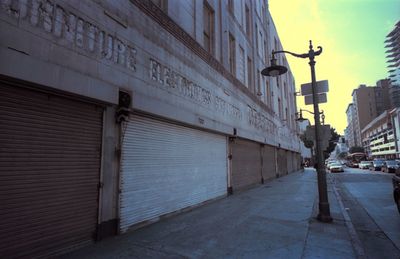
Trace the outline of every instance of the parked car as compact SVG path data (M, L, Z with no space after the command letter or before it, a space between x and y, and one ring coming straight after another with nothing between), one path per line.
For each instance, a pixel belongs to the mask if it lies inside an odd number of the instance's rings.
M399 214L400 212L400 174L398 171L395 176L394 175L392 179L393 187L393 194L394 202L396 203L398 210Z
M330 169L331 173L338 172L344 172L344 170L342 164L337 162L338 163L335 163L331 164Z
M369 170L378 171L380 171L382 166L384 162L383 160L374 160L372 164L369 168Z
M359 164L359 168L362 169L369 169L370 165L371 167L373 163L372 161L361 161Z
M382 173L383 172L390 173L396 173L396 172L399 168L399 163L397 161L393 160L386 160L383 164L381 168Z
M326 166L329 171L330 169L331 165L339 163L336 161L331 161L329 162L328 162L327 166Z

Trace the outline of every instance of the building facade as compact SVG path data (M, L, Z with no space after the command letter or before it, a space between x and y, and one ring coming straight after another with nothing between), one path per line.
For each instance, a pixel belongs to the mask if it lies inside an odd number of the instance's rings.
M386 111L366 125L366 126L362 131L363 146L364 146L366 153L370 158L375 158L392 159L396 158L396 144L395 131L393 127L392 118L392 114L396 111L395 110L391 111Z
M400 107L400 39L400 20L395 25L393 30L386 36L385 45L387 56L386 56L388 64L388 70L390 82L391 83L390 92L391 101L394 107Z
M353 90L352 95L353 102L348 107L346 111L348 126L347 138L349 147L357 146L361 147L363 145L362 140L361 131L366 125L383 112L391 108L389 88L389 79L384 79L377 82L376 86L370 87L365 85L361 85L357 88Z
M300 167L300 146L295 119L296 108L294 79L290 72L278 78L262 78L260 72L269 62L271 51L282 47L266 1L247 0L243 1L144 1L12 0L0 4L0 85L2 93L0 97L0 139L2 146L0 150L0 184L2 191L0 205L4 229L0 234L0 254L6 257L54 256L83 246L107 236L130 231L169 215L262 183L266 180L293 172ZM289 67L284 54L279 54L279 64Z

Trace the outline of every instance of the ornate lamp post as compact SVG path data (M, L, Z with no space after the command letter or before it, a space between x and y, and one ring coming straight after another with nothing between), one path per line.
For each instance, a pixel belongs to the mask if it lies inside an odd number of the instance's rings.
M266 68L262 70L261 74L265 76L270 76L275 77L283 74L287 72L287 68L276 64L275 54L280 53L287 53L293 56L300 58L308 58L311 71L311 77L312 91L314 111L315 129L316 148L317 168L318 182L319 200L319 213L317 217L319 221L326 222L331 222L332 218L330 215L330 208L328 200L327 188L326 179L326 173L323 167L323 160L324 162L323 153L321 148L320 125L320 115L317 96L316 85L315 66L315 62L314 58L322 53L322 47L318 46L318 51L314 51L311 39L308 53L302 54L298 54L283 50L277 51L272 52L271 66Z

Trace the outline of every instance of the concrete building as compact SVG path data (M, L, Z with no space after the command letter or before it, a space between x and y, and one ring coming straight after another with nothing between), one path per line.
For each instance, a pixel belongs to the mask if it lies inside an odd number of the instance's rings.
M126 232L156 221L168 215L190 208L297 170L300 165L300 145L295 118L296 105L294 80L291 72L277 78L262 78L260 72L269 62L271 50L283 49L268 9L268 1L249 0L241 1L200 0L196 1L159 1L123 0L119 1L37 0L9 0L0 3L0 144L0 176L2 228L0 232L0 254L4 257L50 257L78 248L107 236ZM279 64L289 67L284 54L278 54Z
M391 109L390 115L394 133L394 137L396 153L396 158L400 158L400 108L396 108L392 110Z
M388 79L383 79L378 81L377 80L376 87L374 87L375 95L376 115L377 113L377 117L385 111L394 108L394 106L392 103L390 96L390 80Z
M355 116L355 111L354 104L352 103L350 103L347 108L346 110L346 114L348 126L346 128L346 138L349 147L353 147L356 146L356 142L355 141L356 137L356 133L354 127Z
M349 149L350 148L356 146L363 146L363 139L361 135L361 132L364 127L376 117L393 107L390 97L390 80L386 79L377 81L376 86L368 87L365 85L361 85L356 89L354 89L352 93L353 101L348 107L346 111L347 121L348 125L346 129L345 134Z
M385 44L386 50L387 56L386 56L388 64L388 71L391 84L390 93L391 101L394 107L400 107L400 21L398 21L391 32L386 36Z
M391 111L386 111L369 123L363 128L362 133L363 145L367 154L371 158L375 158L394 159L396 156L396 140L393 127L392 120Z

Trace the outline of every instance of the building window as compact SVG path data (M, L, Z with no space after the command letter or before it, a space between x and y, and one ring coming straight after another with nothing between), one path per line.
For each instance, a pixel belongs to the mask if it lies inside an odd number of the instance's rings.
M262 96L261 87L261 74L259 70L257 70L257 87L256 92L257 96Z
M239 73L238 77L239 77L241 82L244 84L245 84L245 76L246 73L245 68L245 53L243 48L239 45L239 56L238 69Z
M258 27L256 22L255 27L255 32L256 40L255 38L256 44L256 53L260 52L259 51L259 40Z
M167 0L151 0L154 4L158 6L159 8L165 12L167 12Z
M235 55L236 57L235 39L231 33L229 33L229 64L230 72L234 75L236 75L236 62Z
M248 87L251 91L253 87L252 86L253 82L252 61L248 56L247 59L247 66L248 82Z
M264 48L265 64L267 65L269 64L268 51L268 47L267 42L268 41L264 40ZM267 38L266 36L265 38Z
M204 41L204 47L209 53L214 54L214 12L210 6L209 6L205 1L203 5L204 25L204 29L203 33Z
M251 18L250 11L247 5L245 5L245 13L246 29L246 33L248 38L251 39Z
M278 99L278 106L279 118L281 118L282 120L283 115L281 99L279 97Z
M234 0L228 0L228 11L232 14L230 15L234 16Z

